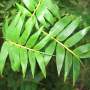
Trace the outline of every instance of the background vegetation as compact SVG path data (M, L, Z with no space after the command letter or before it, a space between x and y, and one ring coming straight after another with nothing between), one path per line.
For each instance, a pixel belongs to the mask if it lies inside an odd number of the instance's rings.
M22 79L22 75L21 72L17 73L12 71L11 67L10 69L10 63L8 59L7 62L5 66L4 74L1 78L0 76L0 90L35 90L35 88L39 88L36 90L90 90L90 61L88 59L84 59L86 60L83 60L84 64L85 64L86 68L85 70L82 69L80 73L80 75L77 82L75 86L73 88L72 82L72 78L70 75L67 81L65 83L63 80L63 72L62 72L60 77L59 78L56 71L56 67L54 63L55 63L54 60L50 62L47 68L47 79L44 79L39 82L33 81L32 79L28 79L31 77L30 76L28 71L27 75L25 79ZM74 14L76 16L82 16L83 21L82 22L83 25L86 26L90 25L90 0L56 0L57 3L61 11L60 11L62 15L62 16L66 14ZM5 17L5 16L9 16L10 18L11 19L16 12L17 12L15 8L15 3L18 2L22 2L19 0L1 0L0 3L0 47L2 44L3 40L2 36L2 32L1 32L3 24ZM83 43L90 42L90 33L87 34L87 35L81 43ZM54 59L56 58L51 58ZM82 25L81 26L82 28Z

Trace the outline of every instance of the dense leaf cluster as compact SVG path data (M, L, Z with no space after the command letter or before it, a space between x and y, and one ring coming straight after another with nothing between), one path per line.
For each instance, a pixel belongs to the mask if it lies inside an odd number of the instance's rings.
M90 45L89 43L84 45L78 46L79 47L76 46L78 42L80 42L88 32L90 30L90 26L83 28L85 29L79 30L77 28L81 22L81 17L76 17L72 15L65 15L62 17L58 6L54 1L50 0L23 0L23 4L16 4L18 8L18 11L16 15L12 21L7 18L6 19L3 29L3 34L4 42L1 49L0 58L0 71L1 75L2 75L5 63L8 56L9 56L11 64L11 67L13 71L19 71L21 66L24 79L26 72L28 63L30 64L31 70L33 77L34 77L36 65L36 61L37 62L40 68L42 73L43 73L44 77L46 77L46 67L47 65L50 61L52 57L56 57L56 63L58 74L59 76L64 63L65 62L64 68L65 66L64 75L64 81L66 81L66 80L71 68L73 69L73 84L75 84L75 80L76 81L80 71L80 64L83 65L82 61L80 60L83 58L90 58Z

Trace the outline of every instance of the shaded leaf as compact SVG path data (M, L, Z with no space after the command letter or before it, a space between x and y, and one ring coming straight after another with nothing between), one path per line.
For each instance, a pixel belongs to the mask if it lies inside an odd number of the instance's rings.
M81 46L80 46L75 49L74 52L81 58L90 58L90 44L86 44Z
M73 57L73 85L75 85L75 83L79 75L80 71L80 60L76 59L78 58Z

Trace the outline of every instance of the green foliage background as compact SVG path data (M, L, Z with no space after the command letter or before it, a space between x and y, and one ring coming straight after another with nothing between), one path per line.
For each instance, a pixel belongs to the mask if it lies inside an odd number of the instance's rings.
M30 79L29 81L30 76L28 71L28 73L25 79L23 81L22 77L21 72L17 73L12 71L10 67L9 67L10 65L8 60L5 67L6 68L4 72L4 76L0 77L0 90L7 90L5 89L10 90L77 90L77 88L83 88L80 90L89 90L90 88L90 70L89 66L90 68L90 63L88 59L84 60L84 61L86 68L85 70L81 70L81 73L78 81L77 82L76 86L74 87L73 88L72 83L71 76L68 76L71 78L68 78L67 82L64 83L63 78L63 71L62 74L59 78L57 75L56 70L55 62L51 61L52 62L48 65L47 70L47 79L44 79L40 82L34 82L33 79ZM56 0L56 1L59 6L61 10L62 16L66 14L73 14L77 16L81 15L83 19L83 20L82 24L85 26L90 25L90 0ZM18 0L1 0L0 3L0 30L2 29L4 19L6 15L9 16L13 16L11 17L10 17L11 19L16 12L15 6L15 2ZM83 43L90 42L90 32L84 39L82 42ZM3 40L4 39L0 39L0 44L2 44ZM0 31L0 37L2 37L2 32ZM37 88L38 86L38 89L33 89L36 87ZM18 2L20 2L19 0ZM82 25L80 26L82 27ZM32 88L33 86L34 88Z

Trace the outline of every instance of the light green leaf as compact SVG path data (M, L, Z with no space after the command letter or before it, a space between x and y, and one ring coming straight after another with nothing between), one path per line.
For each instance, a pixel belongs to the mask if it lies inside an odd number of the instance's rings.
M72 47L73 46L81 40L87 33L90 29L90 27L88 27L78 32L65 41L65 43L64 44L68 47Z
M37 17L33 16L31 17L27 20L27 21L25 25L25 29L18 42L22 45L24 45L26 42L32 30L35 23L36 18Z
M2 48L1 47L0 58L0 74L2 75L5 64L7 56L8 56L8 48L7 50L8 46L8 43L6 42L4 42Z
M20 68L20 61L19 52L19 48L15 46L12 46L13 50L12 52L14 52L13 58L14 60L14 65L16 70L18 71Z
M81 20L81 18L79 17L77 18L70 23L58 36L57 38L59 41L63 41L71 35L75 30L78 26Z
M45 10L47 9L46 6L46 0L43 0L39 7L38 8L36 14L38 21L47 28L49 26L50 26L48 22L47 23L44 17L45 15Z
M15 32L14 38L15 36L15 41L17 42L20 36L24 22L25 18L25 17L24 13L22 16L20 16L19 20L15 28L14 34Z
M70 71L72 64L72 54L70 52L66 51L65 64L65 71L64 76L64 80L65 82Z
M72 19L71 20L71 16L67 16L65 17L56 23L52 29L51 28L50 33L37 44L36 45L34 48L38 50L42 49L51 39L51 37L54 37L58 35L66 26L70 23Z
M2 32L3 32L3 36L5 39L6 35L6 32L8 28L8 24L9 24L7 17L6 16L5 20Z
M23 76L24 79L25 77L26 72L27 68L28 60L27 54L27 50L23 48L18 49L20 50L20 58L22 70Z
M45 78L46 78L46 74L45 63L43 55L38 52L35 52L36 59L42 72Z
M20 16L20 12L18 12L18 13L12 21L8 28L7 27L6 34L6 38L10 40L15 41L16 39L16 32L15 34L16 29L17 28L15 28L19 20ZM11 33L12 31L12 35Z
M45 54L46 54L48 55L44 55L45 65L47 65L51 59L55 50L56 44L55 42L51 42L47 47L45 50Z
M52 0L45 0L46 2L46 4L51 13L56 17L60 19L60 14L61 16L60 11L60 10L56 2Z
M9 51L7 52L9 52L9 56L11 65L12 70L15 71L16 71L15 62L14 61L14 57L13 59L14 54L13 50L12 45L9 44L8 49L9 47Z
M80 60L76 59L78 58L73 57L73 85L75 85L75 83L79 75L80 71Z
M45 14L44 16L47 21L51 24L53 25L55 21L55 19L48 9L46 9L44 10Z
M34 78L35 71L36 61L34 53L32 51L28 51L29 58L29 62L30 64L33 77Z
M30 11L34 11L34 10L36 6L37 3L38 5L38 0L23 0L23 2Z
M56 62L58 74L59 76L63 65L65 54L65 50L61 45L57 44L56 49Z
M20 12L21 12L25 15L31 16L32 15L30 11L29 11L23 6L17 3L16 4L17 6Z
M19 71L20 67L20 61L19 52L19 48L13 45L9 44L8 48L9 56L11 64L11 66L14 72L15 71Z
M90 58L90 44L87 44L80 46L75 49L74 52L75 53L81 58Z
M43 29L43 25L37 32L30 37L26 44L26 46L31 47L35 44L39 37Z

